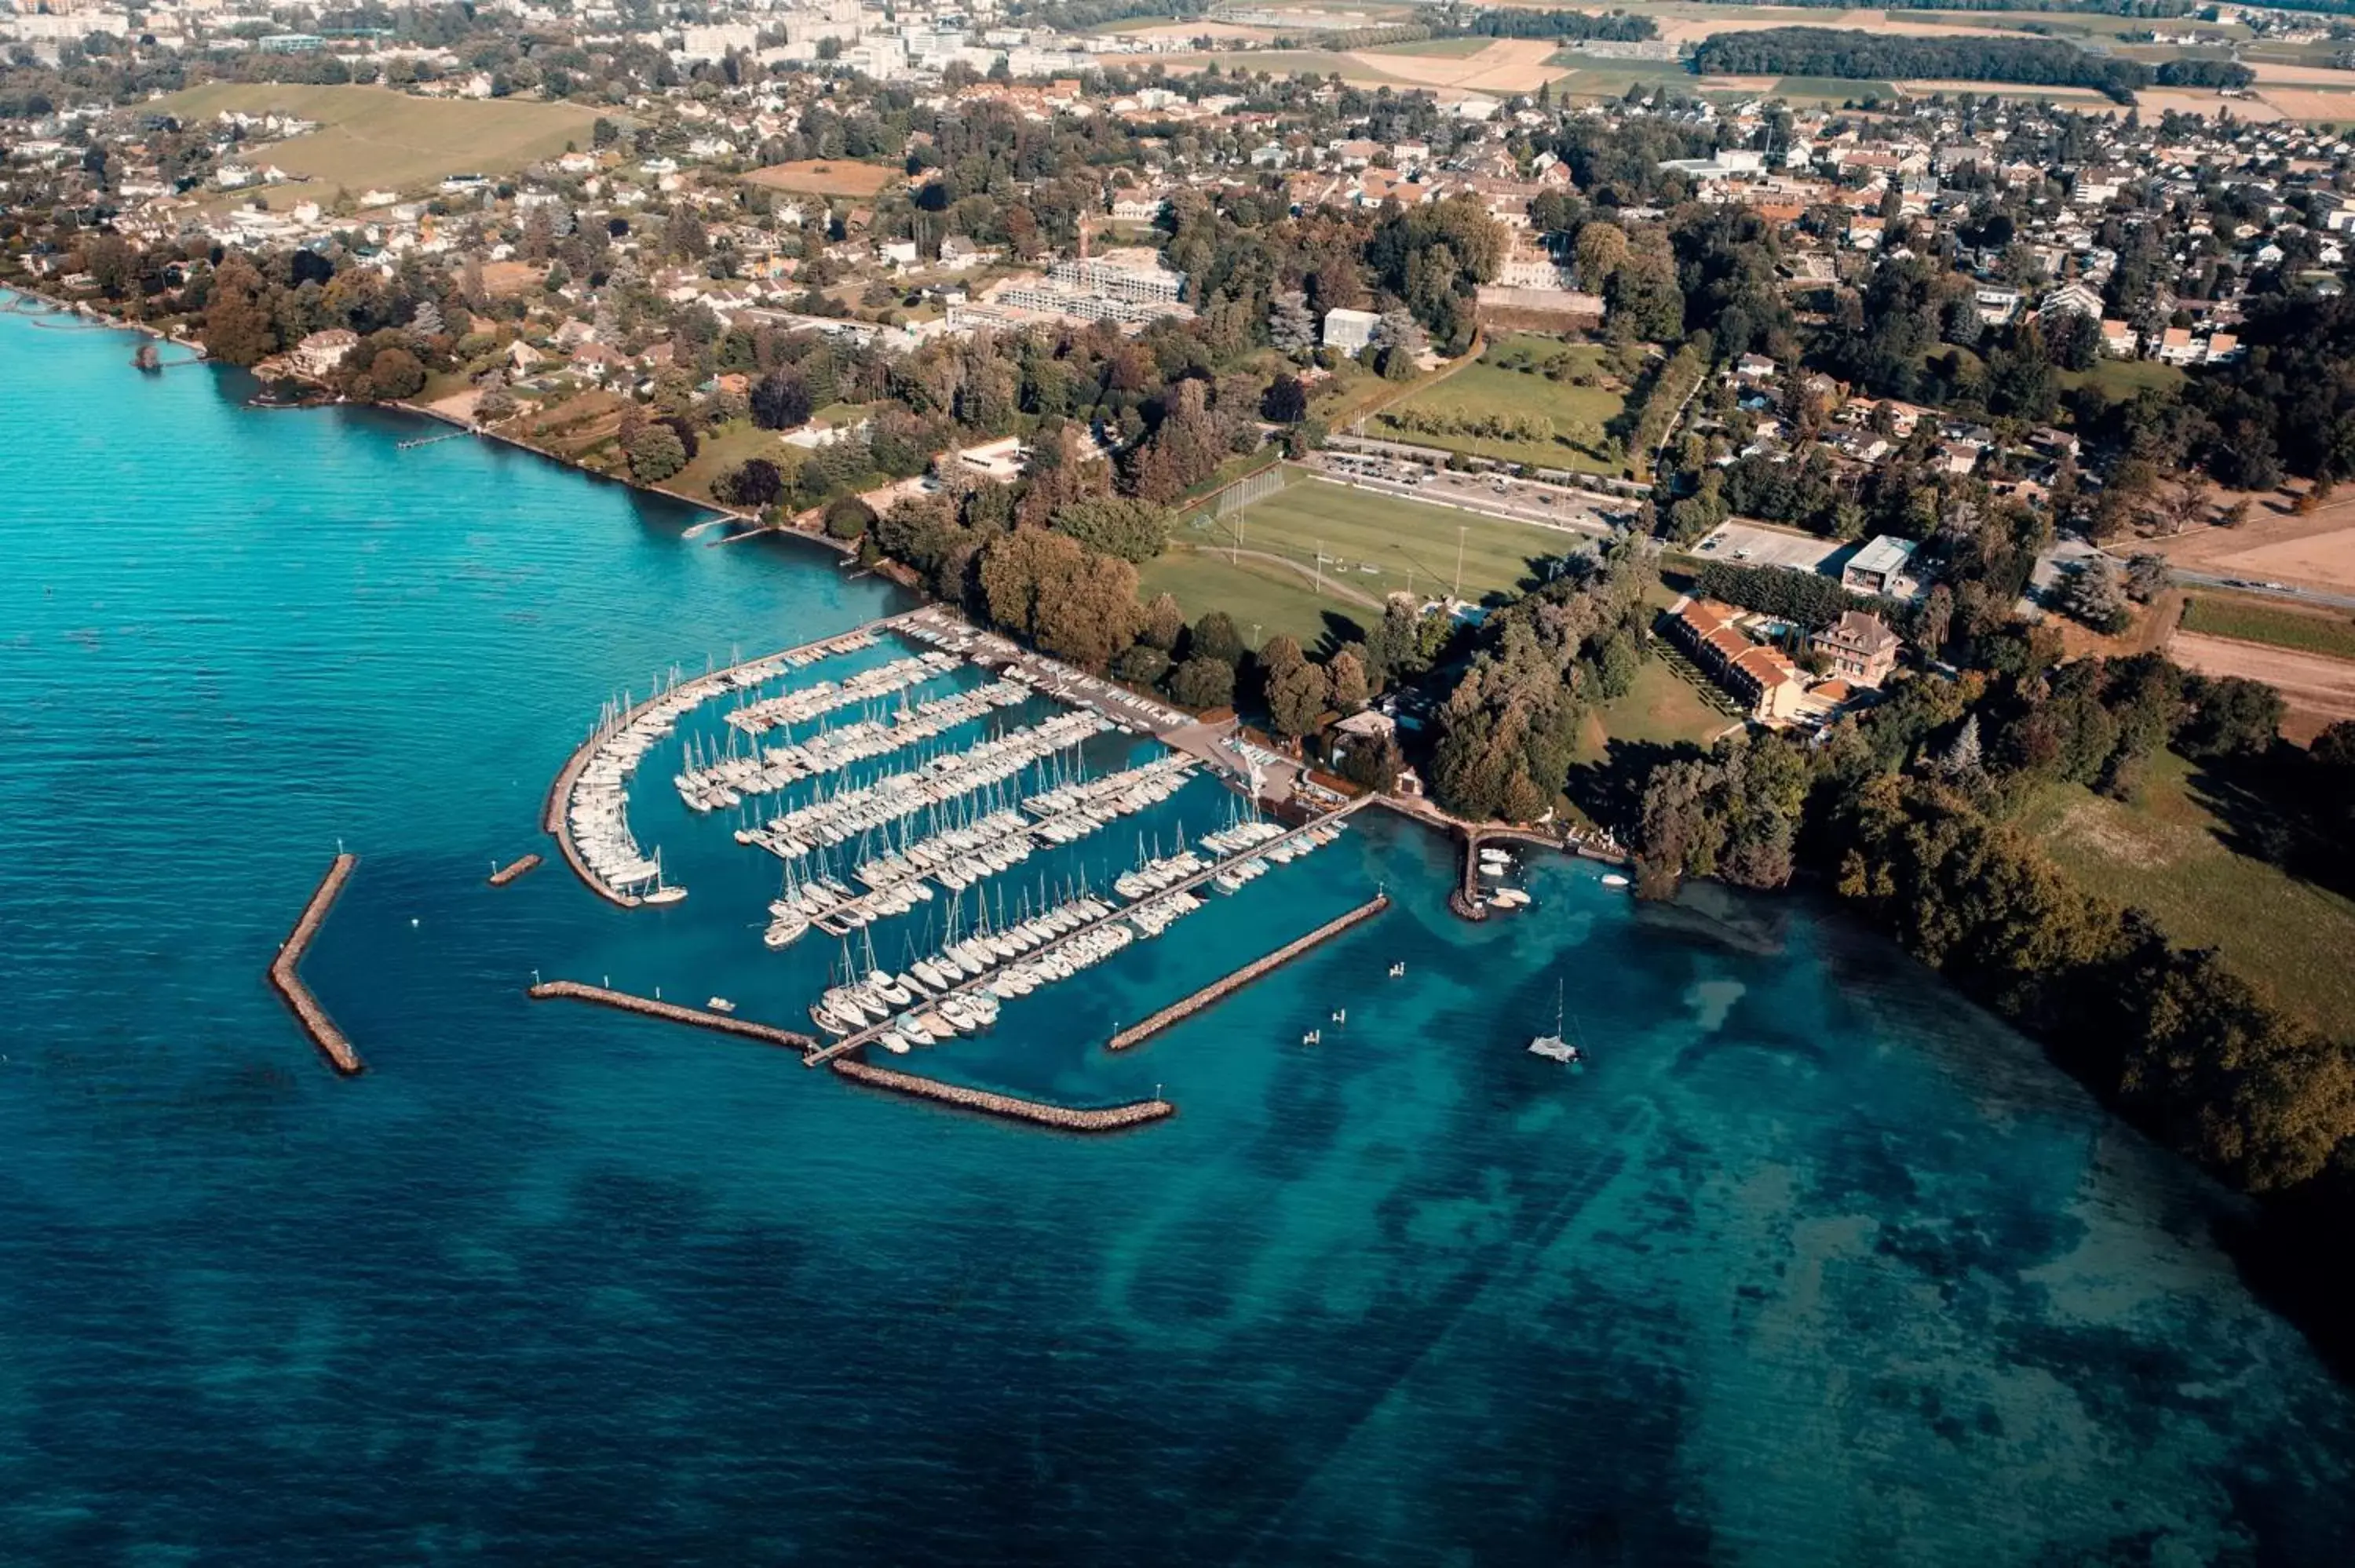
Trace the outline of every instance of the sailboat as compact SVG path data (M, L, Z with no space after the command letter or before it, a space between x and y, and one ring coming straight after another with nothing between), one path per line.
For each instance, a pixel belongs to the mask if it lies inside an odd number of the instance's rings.
M1557 982L1557 1018L1555 1031L1550 1034L1542 1034L1533 1038L1527 1049L1532 1053L1567 1065L1583 1062L1583 1054L1578 1046L1566 1039L1564 1033L1565 1012L1561 981Z

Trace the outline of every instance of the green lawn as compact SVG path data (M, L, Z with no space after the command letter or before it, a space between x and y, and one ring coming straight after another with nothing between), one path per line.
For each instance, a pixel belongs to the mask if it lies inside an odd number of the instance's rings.
M1667 659L1656 656L1643 662L1629 692L1605 705L1582 733L1577 763L1601 759L1610 741L1670 746L1685 743L1706 747L1715 736L1742 721L1716 705Z
M2254 599L2201 594L2189 599L2181 626L2186 630L2347 659L2355 660L2355 620L2341 614L2323 614L2279 608Z
M1549 378L1540 367L1563 361L1575 372L1602 376L1603 349L1593 344L1568 343L1539 334L1511 334L1490 342L1478 361L1371 418L1369 435L1497 460L1599 473L1616 473L1624 464L1609 461L1602 445L1602 428L1623 410L1623 394L1602 386L1580 387ZM1504 433L1515 421L1546 421L1550 433ZM1458 421L1454 429L1417 429L1415 417ZM1483 420L1497 423L1496 433L1476 433Z
M331 200L339 185L356 196L369 186L416 192L455 172L503 175L574 146L588 147L598 110L562 102L422 99L378 87L286 85L215 82L167 96L145 107L186 120L210 117L223 111L283 111L320 123L320 131L251 150L247 161L272 164L302 177L304 183L233 193L241 200L259 194L280 208L303 199Z
M1332 597L1316 598L1309 582L1275 565L1246 559L1232 564L1224 556L1199 553L1175 543L1166 554L1140 568L1140 597L1147 599L1165 591L1174 596L1190 620L1217 609L1228 612L1246 639L1252 639L1256 625L1260 640L1281 631L1294 637L1304 648L1316 649L1333 625L1327 617L1343 616L1356 629L1344 634L1345 641L1361 637L1374 612Z
M2155 758L2141 800L2130 807L2074 785L2049 787L2024 812L2019 824L2038 839L2056 863L2092 892L2148 909L2179 945L2215 947L2234 969L2320 1026L2341 1036L2355 1028L2355 903L2296 879L2262 860L2233 853L2218 836L2223 826L2192 782L2192 765L2171 752Z
M2103 358L2086 371L2059 371L2059 385L2070 391L2088 382L2096 385L2112 402L2128 400L2144 389L2169 391L2179 388L2188 378L2179 367L2157 360L2126 360Z
M703 434L695 459L668 482L668 487L688 494L709 498L712 494L712 484L719 475L754 456L767 457L776 463L788 481L798 470L801 451L783 445L776 431L762 429L744 420Z

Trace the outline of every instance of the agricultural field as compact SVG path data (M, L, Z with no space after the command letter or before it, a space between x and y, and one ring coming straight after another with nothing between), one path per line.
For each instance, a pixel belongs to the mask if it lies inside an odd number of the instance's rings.
M2129 806L2075 785L2051 786L2026 810L2019 822L2064 872L2093 892L2150 910L2179 945L2216 947L2231 967L2268 992L2279 1002L2342 1036L2355 1028L2355 970L2345 959L2355 948L2355 904L2228 846L2228 823L2194 765L2169 751L2154 758L2142 798Z
M1485 36L1438 37L1416 41L1371 46L1357 52L1381 55L1410 55L1425 57L1459 58L1477 55L1497 40Z
M149 107L186 120L209 117L224 111L287 112L320 123L317 132L254 148L249 159L282 169L301 182L235 193L240 199L256 196L281 208L304 199L331 200L338 187L355 194L367 188L416 191L456 172L500 176L590 143L597 110L562 102L425 99L372 86L314 86L220 82L201 86L160 99Z
M2275 606L2262 601L2239 597L2196 594L2189 599L2181 628L2188 631L2355 661L2355 620L2343 613L2319 613Z
M1624 393L1603 366L1603 349L1531 334L1511 334L1491 341L1478 360L1368 420L1367 434L1508 461L1600 473L1616 473L1622 465L1605 449L1603 428L1623 411ZM1593 376L1594 385L1573 386L1569 375ZM1544 371L1549 366L1562 368L1566 378L1551 380Z
M767 166L748 172L742 177L749 182L792 194L867 198L903 177L898 167L843 159L799 161Z

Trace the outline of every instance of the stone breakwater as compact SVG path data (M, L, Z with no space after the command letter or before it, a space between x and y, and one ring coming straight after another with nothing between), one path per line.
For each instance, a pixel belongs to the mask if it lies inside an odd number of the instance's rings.
M703 1009L693 1008L578 982L560 980L531 985L527 994L535 1000L570 999L603 1005L671 1022L686 1023L805 1052L816 1048L817 1041L811 1036Z
M1386 910L1391 902L1385 893L1153 1014L1136 1025L1118 1032L1107 1043L1107 1050L1123 1051L1188 1017L1277 969L1312 948Z
M875 1066L848 1057L838 1057L830 1062L834 1071L855 1082L1016 1120L1067 1130L1088 1132L1112 1131L1146 1123L1174 1114L1176 1107L1167 1099L1156 1098L1096 1109L1077 1109L960 1086Z
M542 857L536 853L529 853L513 862L494 870L488 877L489 885L496 887L505 886L542 863Z
M355 1075L365 1070L362 1059L298 975L298 964L358 862L357 855L338 853L268 970L270 981L290 1006L319 1050L340 1075Z

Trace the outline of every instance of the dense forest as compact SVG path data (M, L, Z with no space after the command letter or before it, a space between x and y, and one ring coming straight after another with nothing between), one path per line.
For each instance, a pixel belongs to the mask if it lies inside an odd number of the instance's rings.
M1814 27L1788 27L1713 35L1697 48L1693 64L1704 75L1788 75L1864 79L1951 79L2093 88L2124 102L2153 79L2151 69L2133 60L2097 55L2056 39L1980 37L1929 37Z
M1570 10L1540 11L1506 9L1483 12L1465 26L1465 33L1511 38L1559 38L1570 40L1640 41L1657 37L1657 27L1650 18L1621 12L1599 15Z

